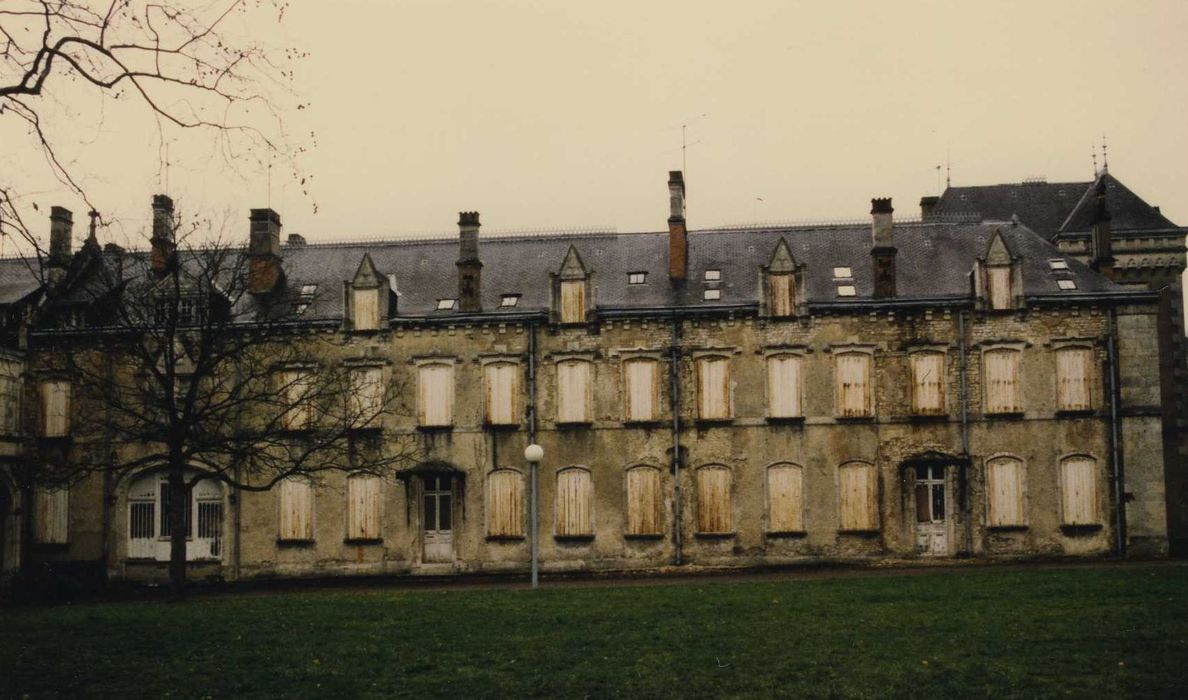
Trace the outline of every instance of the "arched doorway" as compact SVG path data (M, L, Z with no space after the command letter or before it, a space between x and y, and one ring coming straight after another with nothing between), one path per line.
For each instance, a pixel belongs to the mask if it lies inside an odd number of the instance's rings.
M130 483L128 492L127 555L129 559L168 561L170 557L169 520L172 507L167 474L160 469L141 474ZM194 486L184 507L187 536L186 555L187 561L202 561L221 560L223 551L224 488L214 479L203 479ZM198 476L200 472L186 469L184 477L188 482Z
M911 456L901 463L901 473L904 486L905 511L914 531L915 549L921 556L938 557L951 557L958 547L959 532L955 522L963 499L964 473L962 467L964 463L960 457L940 452L930 451Z
M454 532L460 519L465 473L448 462L433 459L398 474L406 484L410 499L410 510L419 510L423 563L452 563L455 557L454 542Z

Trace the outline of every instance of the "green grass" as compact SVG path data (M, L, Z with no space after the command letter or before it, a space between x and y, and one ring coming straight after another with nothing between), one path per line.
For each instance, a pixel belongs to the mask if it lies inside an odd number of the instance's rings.
M657 586L434 591L390 590L292 592L212 597L184 603L115 603L0 610L0 695L7 697L456 697L768 697L772 696L911 697L1183 697L1188 695L1188 566L1176 564L1056 569L974 569L969 571L732 583L703 581Z

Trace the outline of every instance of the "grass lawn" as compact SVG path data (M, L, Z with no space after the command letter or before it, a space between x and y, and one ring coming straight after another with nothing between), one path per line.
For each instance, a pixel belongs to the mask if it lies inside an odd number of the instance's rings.
M115 603L0 610L0 697L455 697L643 697L904 696L927 698L982 696L1188 697L1188 566L1176 564L1009 570L991 568L916 574L744 582L686 582L680 585L502 590L415 591L411 590L318 591L212 597L184 603Z

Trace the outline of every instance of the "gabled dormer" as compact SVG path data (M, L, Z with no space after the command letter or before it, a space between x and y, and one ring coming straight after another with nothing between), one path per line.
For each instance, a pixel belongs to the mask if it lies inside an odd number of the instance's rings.
M803 266L796 261L785 239L781 237L776 246L767 266L763 267L764 283L763 288L766 294L766 307L771 317L790 317L798 314L803 308L805 296L803 287L804 283Z
M560 322L564 324L586 322L588 289L590 275L575 247L571 245L556 276L555 297L556 301L556 310Z
M1010 310L1019 306L1022 295L1021 259L1013 254L999 228L992 235L984 255L975 261L974 278L974 291L978 307L985 310L997 311Z
M347 310L348 327L357 331L366 331L377 330L385 326L389 312L389 282L386 276L379 272L369 255L365 253L353 279L349 284Z

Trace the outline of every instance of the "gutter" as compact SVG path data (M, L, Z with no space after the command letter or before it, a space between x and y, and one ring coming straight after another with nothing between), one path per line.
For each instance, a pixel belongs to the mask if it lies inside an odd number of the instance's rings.
M1115 504L1116 553L1120 556L1126 556L1126 523L1124 481L1124 469L1119 420L1119 405L1120 397L1116 335L1116 311L1112 307L1107 315L1108 323L1107 352L1110 413L1110 446Z

